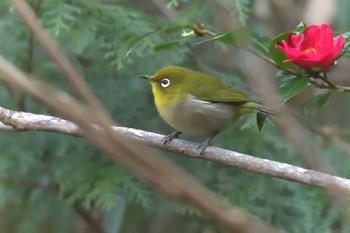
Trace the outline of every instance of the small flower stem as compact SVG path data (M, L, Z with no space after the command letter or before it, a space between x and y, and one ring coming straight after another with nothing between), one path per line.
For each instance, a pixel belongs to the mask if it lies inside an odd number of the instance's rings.
M330 85L325 82L320 82L316 80L318 79L310 78L309 81L309 83L316 87L320 89L333 89L333 88L329 86ZM336 90L342 92L350 92L350 87L344 86L336 86Z
M335 89L339 89L339 88L328 80L328 77L326 72L323 72L322 75L319 76L321 80L328 84L330 88Z

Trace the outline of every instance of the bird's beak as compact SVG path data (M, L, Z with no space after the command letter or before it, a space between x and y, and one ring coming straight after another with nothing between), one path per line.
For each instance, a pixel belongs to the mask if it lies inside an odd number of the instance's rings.
M147 80L151 82L153 82L154 81L153 76L149 75L139 75L139 78L142 78Z

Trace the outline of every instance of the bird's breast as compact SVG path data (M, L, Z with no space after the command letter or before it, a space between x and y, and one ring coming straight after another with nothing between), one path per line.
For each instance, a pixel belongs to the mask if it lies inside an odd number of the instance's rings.
M193 135L198 135L209 136L214 134L224 128L229 124L236 119L235 113L233 107L229 105L220 103L213 103L206 101L196 99L193 95L187 95L187 96L166 106L167 107L157 108L162 118L170 125L177 130L183 133Z

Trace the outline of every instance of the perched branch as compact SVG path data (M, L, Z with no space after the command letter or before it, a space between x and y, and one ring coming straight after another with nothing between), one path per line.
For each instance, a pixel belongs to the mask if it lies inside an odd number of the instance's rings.
M325 188L332 184L336 184L346 193L350 194L350 180L303 168L287 164L259 158L237 152L214 147L208 147L200 157L195 149L199 144L179 139L175 139L163 146L162 141L164 135L157 134L137 129L122 127L112 127L114 131L135 142L149 146L177 153L185 156L217 162L249 171L255 173L287 180L303 184L320 188ZM0 107L0 120L5 125L0 125L0 129L8 130L27 131L47 131L61 133L74 136L82 136L79 127L72 122L51 116L35 114L24 112L19 112L13 111Z

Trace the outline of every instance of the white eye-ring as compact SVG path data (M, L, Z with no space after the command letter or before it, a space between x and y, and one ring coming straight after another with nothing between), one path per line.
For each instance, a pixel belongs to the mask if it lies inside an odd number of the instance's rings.
M170 80L167 78L163 78L165 79L162 79L160 83L163 88L165 88L169 86L170 84Z

